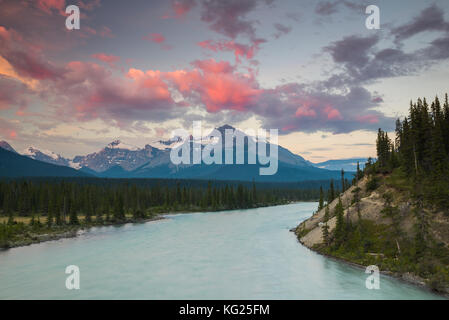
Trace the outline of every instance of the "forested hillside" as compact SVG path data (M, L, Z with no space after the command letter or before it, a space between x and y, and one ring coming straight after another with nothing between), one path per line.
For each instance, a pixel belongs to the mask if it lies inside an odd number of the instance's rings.
M408 116L396 122L396 137L392 140L384 130L379 129L376 143L378 161L374 163L369 159L363 171L358 171L351 187L334 199L330 196L327 204L321 199L318 212L297 227L296 233L303 244L324 254L333 256L363 265L376 265L384 270L416 283L426 285L437 291L449 293L449 120L449 110L447 94L443 106L437 98L429 106L425 99L420 99L415 103L411 103Z

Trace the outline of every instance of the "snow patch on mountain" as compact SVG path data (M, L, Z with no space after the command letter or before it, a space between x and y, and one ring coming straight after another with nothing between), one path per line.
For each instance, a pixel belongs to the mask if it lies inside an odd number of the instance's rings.
M35 160L41 161L57 165L64 166L69 166L69 160L61 156L60 155L48 150L42 150L38 149L32 146L23 151L23 155L27 156Z

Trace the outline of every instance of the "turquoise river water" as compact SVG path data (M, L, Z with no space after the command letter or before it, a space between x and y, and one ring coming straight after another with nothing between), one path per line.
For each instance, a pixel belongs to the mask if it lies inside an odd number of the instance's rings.
M311 215L317 203L297 203L287 205L246 210L170 215L166 219L139 224L94 228L75 238L47 242L0 252L0 299L439 299L440 297L420 288L386 276L380 276L380 290L370 290L365 287L365 281L368 275L363 270L319 255L302 246L289 230ZM68 290L65 285L67 275L64 268L69 265L77 265L80 271L80 290Z

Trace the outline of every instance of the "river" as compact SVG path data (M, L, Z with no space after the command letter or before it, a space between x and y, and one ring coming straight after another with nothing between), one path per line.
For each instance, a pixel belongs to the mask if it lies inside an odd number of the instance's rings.
M365 287L366 275L363 270L319 255L299 244L290 229L311 215L317 203L298 203L287 205L246 210L170 215L166 219L139 224L95 228L75 238L57 240L8 250L0 252L0 299L440 299L437 295L390 277L380 276L380 290L370 290ZM65 271L67 265L77 265L80 271L80 290L68 290L65 285L67 275Z

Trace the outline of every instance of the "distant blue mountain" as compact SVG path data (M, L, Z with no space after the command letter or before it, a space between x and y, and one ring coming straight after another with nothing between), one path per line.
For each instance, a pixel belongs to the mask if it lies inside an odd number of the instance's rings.
M330 170L340 170L342 169L347 172L356 172L357 164L358 161L361 171L364 167L367 160L367 158L349 158L351 159L346 159L330 160L318 163L314 163L313 165L318 168Z

